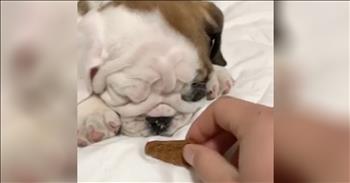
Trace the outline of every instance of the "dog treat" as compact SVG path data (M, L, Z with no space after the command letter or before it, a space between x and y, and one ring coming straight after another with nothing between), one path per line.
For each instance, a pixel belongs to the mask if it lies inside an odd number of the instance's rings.
M145 148L145 152L146 154L155 158L166 162L169 163L180 166L188 166L188 165L183 158L182 153L183 147L190 142L183 140L175 140L173 141L151 141L146 144Z

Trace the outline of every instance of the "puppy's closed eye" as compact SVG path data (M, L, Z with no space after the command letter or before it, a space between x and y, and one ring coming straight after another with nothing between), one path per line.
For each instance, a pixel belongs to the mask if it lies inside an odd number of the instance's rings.
M192 82L190 90L186 93L181 95L182 99L185 101L192 102L196 102L200 100L206 96L207 94L206 82L204 81L201 81L197 82Z

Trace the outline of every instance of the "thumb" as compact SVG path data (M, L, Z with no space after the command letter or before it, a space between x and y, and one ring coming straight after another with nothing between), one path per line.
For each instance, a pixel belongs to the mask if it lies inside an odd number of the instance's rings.
M184 147L183 152L183 156L187 163L189 163L193 168L195 172L203 182L236 182L237 176L238 178L238 173L236 169L217 152L202 145L189 144Z

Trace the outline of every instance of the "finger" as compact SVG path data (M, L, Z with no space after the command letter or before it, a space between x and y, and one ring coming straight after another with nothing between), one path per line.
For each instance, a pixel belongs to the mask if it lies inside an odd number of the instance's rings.
M203 143L205 142L224 131L225 130L221 129L215 121L213 109L213 104L211 104L202 112L194 122L190 128L187 134L186 138L194 143Z
M272 182L273 178L273 158L274 154L273 133L273 121L269 120L265 120L267 121L262 121L254 125L250 131L239 141L239 157L238 161L240 173L240 177L242 180L254 182L259 182L263 181L268 182Z
M239 169L239 146L237 146L237 147L233 153L231 159L232 164L237 168Z
M258 122L263 116L268 115L265 113L271 113L272 109L261 105L252 103L238 99L230 97L222 97L210 105L208 107L195 121L191 127L188 133L186 138L193 142L202 144L209 140L215 136L223 130L230 132L238 139L242 137L242 136L252 123Z
M201 181L206 182L235 182L238 176L238 173L236 169L219 154L217 152L210 149L201 145L189 144L184 147L183 154L184 158L192 167L198 176Z
M223 132L215 136L214 137L203 144L204 145L209 148L214 150L220 153L220 154L224 154L229 148L233 146L233 145L236 141L236 139L231 133L227 132Z
M232 133L236 137L239 142L240 147L239 152L239 158L240 176L243 180L258 181L270 181L273 177L273 116L272 109L261 105L255 104L241 100L228 97L222 97L209 106L198 118L191 127L187 136L187 139L194 143L204 144L212 139L224 130Z

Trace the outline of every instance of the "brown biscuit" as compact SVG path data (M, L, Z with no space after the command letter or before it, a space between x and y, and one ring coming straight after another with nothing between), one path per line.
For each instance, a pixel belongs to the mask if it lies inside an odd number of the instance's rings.
M184 140L175 140L173 141L151 141L146 144L145 149L145 153L148 155L158 159L166 162L169 163L180 166L188 166L188 165L183 158L182 154L183 148L185 145L189 143L188 141Z

